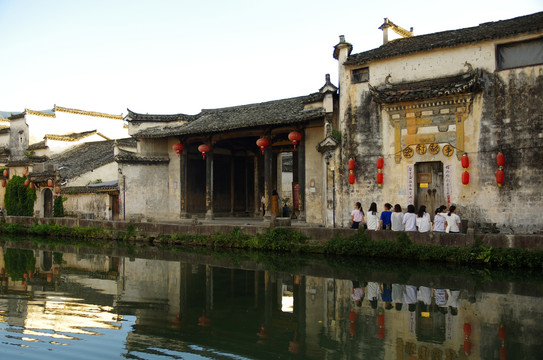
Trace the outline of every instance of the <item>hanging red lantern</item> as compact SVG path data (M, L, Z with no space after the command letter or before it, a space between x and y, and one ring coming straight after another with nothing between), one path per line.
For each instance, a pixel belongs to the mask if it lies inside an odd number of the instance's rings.
M180 143L177 143L173 145L172 148L177 153L178 157L180 156L180 152L183 151L184 147L184 145Z
M469 339L471 335L472 328L470 323L466 322L464 325L464 337L465 339Z
M28 173L28 171L26 167L23 171L23 176L26 176Z
M3 176L7 178L9 174L7 169L4 169L3 172Z
M504 170L500 169L496 172L496 181L499 187L501 187L504 182L505 178Z
M377 168L378 170L382 170L384 166L384 159L381 157L380 156L377 160Z
M383 183L384 177L382 172L378 172L377 175L376 180L379 187L381 187Z
M267 138L260 138L256 141L256 145L259 146L261 151L262 155L264 155L265 148L271 144Z
M506 330L503 324L500 324L499 330L498 331L498 335L499 339L501 342L505 342L507 336L506 331Z
M348 161L348 167L350 171L354 171L355 169L355 160L352 158L351 157Z
M288 134L288 139L293 142L294 148L295 150L297 145L301 140L302 138L302 134L296 131L293 131Z
M496 157L498 167L503 168L505 165L505 158L504 154L500 151L497 155L497 159Z
M29 187L28 186L30 182L29 181L29 179L25 179L24 184L25 187Z
M54 190L55 194L59 194L60 193L60 189L58 186L54 188Z
M354 173L352 172L350 172L348 176L348 180L350 185L353 185L355 183L355 179L356 177Z
M31 182L29 186L30 189L34 189L35 186L33 182Z
M6 180L2 180L2 187L6 187L7 185L7 181Z
M469 183L470 178L469 173L468 171L464 171L462 174L462 182L464 186L467 186Z
M202 156L205 161L206 155L206 154L210 152L211 148L206 144L202 144L198 147L198 151L202 153Z
M349 319L350 323L352 323L356 322L356 312L353 310L351 310L349 315Z
M466 170L468 167L469 169L469 158L467 154L465 153L464 153L461 159L461 163L463 168Z
M53 180L52 179L48 179L47 184L48 187L52 187L53 185Z
M469 356L471 353L472 344L470 340L464 340L463 350L465 355Z

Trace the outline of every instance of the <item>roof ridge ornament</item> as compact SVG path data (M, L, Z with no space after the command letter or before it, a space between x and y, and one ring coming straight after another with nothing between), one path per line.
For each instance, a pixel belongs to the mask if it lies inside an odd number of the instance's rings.
M384 23L379 27L383 32L383 45L393 40L389 40L389 34L388 30L390 29L392 30L397 34L405 38L414 36L413 30L412 26L409 31L395 24L387 18L384 18Z

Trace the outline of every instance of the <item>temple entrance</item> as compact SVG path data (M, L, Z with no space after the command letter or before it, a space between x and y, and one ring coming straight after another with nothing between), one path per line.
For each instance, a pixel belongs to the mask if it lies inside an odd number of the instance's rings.
M438 161L433 162L423 162L415 164L416 181L417 187L415 199L416 212L420 206L425 205L432 219L434 215L435 209L439 206L447 204L444 194L444 190L443 163Z
M51 190L47 188L48 189L45 189L43 194L44 200L43 205L44 203L44 207L43 212L45 218L48 218L53 216L53 195Z

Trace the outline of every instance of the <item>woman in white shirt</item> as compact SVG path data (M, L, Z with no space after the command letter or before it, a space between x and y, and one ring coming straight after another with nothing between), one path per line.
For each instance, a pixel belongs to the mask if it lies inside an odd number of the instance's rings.
M402 222L404 226L404 230L407 231L417 231L416 225L417 215L415 212L415 209L414 205L408 205L407 211L408 212L404 214Z
M419 209L418 215L416 221L416 225L417 227L419 232L429 232L431 229L431 225L430 216L426 211L426 207L425 205L421 205Z
M367 214L366 215L367 229L370 230L377 230L377 229L379 225L379 217L377 211L377 206L375 202L371 203L371 204Z
M391 230L396 231L402 231L403 229L403 222L402 224L403 216L401 205L397 204L394 207L394 211L391 215Z
M437 209L436 210L434 218L433 232L445 232L446 226L445 227L446 221L445 217L447 213L445 212L446 208L447 207L443 205Z
M460 217L455 213L456 211L456 206L452 205L449 209L449 213L446 216L446 232L451 233L457 233L461 232L459 227L461 223Z

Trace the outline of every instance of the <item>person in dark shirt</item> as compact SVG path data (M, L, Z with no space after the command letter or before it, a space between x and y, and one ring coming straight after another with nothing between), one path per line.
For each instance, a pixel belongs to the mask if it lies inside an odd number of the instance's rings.
M392 214L391 210L392 206L389 202L384 205L384 210L381 214L380 219L380 223L378 229L379 230L390 230L391 226L391 216Z

